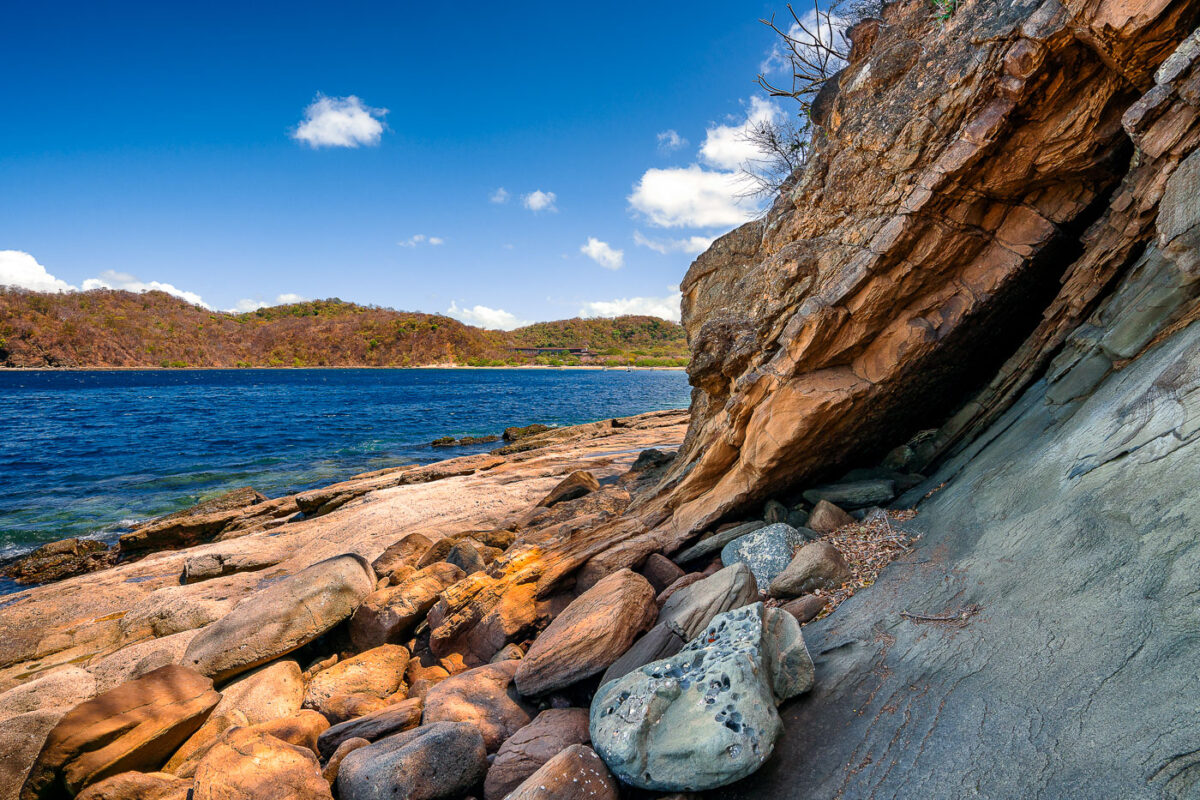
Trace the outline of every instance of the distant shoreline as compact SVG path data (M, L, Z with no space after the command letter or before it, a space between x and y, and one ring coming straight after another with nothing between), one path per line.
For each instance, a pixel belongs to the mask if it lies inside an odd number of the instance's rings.
M686 371L687 367L679 366L660 367L630 366L609 367L598 365L572 365L568 366L532 365L479 366L446 364L411 366L342 365L332 366L291 366L215 367L211 366L179 367L125 366L63 367L0 367L0 374L7 372L72 372L117 371L183 372L194 371L232 371L249 372L253 371L348 370L352 369L367 370L577 370L604 371Z

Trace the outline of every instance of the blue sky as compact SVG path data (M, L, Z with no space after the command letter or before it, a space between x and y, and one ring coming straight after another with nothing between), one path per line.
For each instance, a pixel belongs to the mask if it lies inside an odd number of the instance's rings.
M749 114L776 114L755 97L754 77L775 43L759 17L786 12L782 3L432 4L355 2L266 4L8 3L0 14L0 90L5 111L0 140L0 282L38 288L163 286L220 310L297 298L332 297L404 309L446 313L489 326L623 311L671 314L679 282L699 247L754 212L730 187L737 159L746 154L737 132Z

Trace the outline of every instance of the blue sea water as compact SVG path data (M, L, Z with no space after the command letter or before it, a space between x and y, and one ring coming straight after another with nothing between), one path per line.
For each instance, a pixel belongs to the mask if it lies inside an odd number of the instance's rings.
M475 370L301 369L297 370L42 371L0 371L0 557L22 552L45 542L78 535L112 539L135 522L183 508L226 490L249 485L272 497L329 484L361 472L406 463L424 463L490 449L498 445L433 449L428 443L439 436L499 434L507 426L537 422L559 426L688 405L687 376L681 371L620 370L480 369Z

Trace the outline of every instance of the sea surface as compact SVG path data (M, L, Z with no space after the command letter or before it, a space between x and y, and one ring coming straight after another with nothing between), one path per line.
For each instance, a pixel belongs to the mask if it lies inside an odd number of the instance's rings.
M271 497L326 485L365 471L407 463L425 463L495 448L498 444L432 449L428 443L441 436L500 434L505 427L533 423L565 425L688 405L689 391L685 372L660 370L450 369L290 369L286 370L57 371L0 371L0 557L14 555L46 542L78 535L112 540L136 522L177 510L236 487L250 486Z

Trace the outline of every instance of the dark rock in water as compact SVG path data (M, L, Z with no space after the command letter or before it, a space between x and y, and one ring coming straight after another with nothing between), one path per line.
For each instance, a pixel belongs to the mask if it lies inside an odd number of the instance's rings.
M444 436L434 440L430 443L431 447L448 447L463 446L492 443L500 440L501 437L494 435L487 435L483 436L466 436L456 440L453 436Z
M88 539L72 538L46 544L0 568L0 574L22 584L50 582L106 568L115 563L117 554L106 543Z
M580 470L572 473L555 487L545 498L538 503L538 507L549 508L561 502L578 498L598 489L599 483L593 474L586 471Z
M340 800L436 800L460 796L482 780L488 768L482 734L470 723L443 722L424 726L384 738L368 746L357 749L344 758L340 767L336 785Z
M804 499L813 504L825 500L845 509L853 509L889 503L896 495L895 481L889 480L875 479L820 486L803 492Z
M505 442L515 442L521 439L551 430L550 426L539 424L532 424L521 427L510 427L505 429L502 437Z
M453 436L444 436L434 440L430 444L431 447L448 447L453 446L457 443Z

